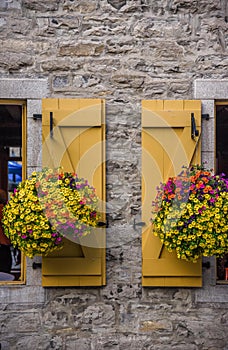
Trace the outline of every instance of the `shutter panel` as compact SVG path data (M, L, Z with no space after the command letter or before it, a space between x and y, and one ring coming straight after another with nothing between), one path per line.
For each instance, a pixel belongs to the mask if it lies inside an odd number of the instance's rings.
M197 100L179 100L175 101L171 100L142 101L142 176L142 195L143 199L142 218L146 224L146 228L143 232L142 241L142 275L143 273L142 282L143 286L185 286L198 287L202 285L202 274L201 259L196 263L189 262L178 259L175 251L170 253L163 245L158 237L154 236L150 221L152 208L151 204L156 195L156 188L160 183L165 181L171 176L175 176L179 174L183 166L200 163L201 150L200 145L201 121L201 102ZM199 137L191 138L191 123L192 113L194 113L196 128L199 132Z
M43 167L55 168L62 166L64 171L76 172L78 176L87 179L89 184L95 187L98 196L100 200L99 209L103 216L100 220L105 221L105 141L104 104L103 100L97 99L44 99L42 102L42 137L43 145L42 149L43 163ZM42 286L98 286L105 285L105 228L100 228L93 232L87 236L80 239L80 245L65 238L63 250L55 251L42 259Z

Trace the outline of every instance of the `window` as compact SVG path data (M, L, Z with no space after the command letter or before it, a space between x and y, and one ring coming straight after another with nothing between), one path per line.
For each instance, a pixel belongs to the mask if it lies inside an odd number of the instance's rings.
M25 176L25 119L25 104L23 101L3 100L0 103L0 185L1 193L0 191L1 209L19 183ZM22 282L24 278L24 259L19 250L11 245L9 240L4 235L3 229L1 225L0 238L0 247L1 251L0 258L0 283L11 282Z
M228 102L217 102L216 105L216 173L225 173L228 177L228 141L227 137L228 133ZM217 283L228 283L228 273L226 273L226 268L228 271L228 253L222 258L217 258Z

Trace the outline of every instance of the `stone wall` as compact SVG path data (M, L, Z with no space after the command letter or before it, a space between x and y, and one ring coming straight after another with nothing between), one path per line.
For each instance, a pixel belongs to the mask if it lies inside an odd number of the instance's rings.
M109 227L107 231L107 286L102 288L51 288L45 289L40 286L40 271L30 269L32 262L28 260L27 286L4 286L0 287L1 303L1 349L28 349L99 350L103 349L200 350L227 350L228 299L227 286L210 286L213 271L204 269L204 285L202 289L174 288L141 288L141 232L133 230L133 219L141 221L141 99L194 99L194 81L200 78L221 80L227 78L227 30L228 7L226 0L51 0L0 0L0 78L27 79L48 79L48 97L104 98L106 102L107 146L107 210L109 214ZM40 124L30 120L30 143L40 132ZM39 166L36 158L30 156L29 168Z

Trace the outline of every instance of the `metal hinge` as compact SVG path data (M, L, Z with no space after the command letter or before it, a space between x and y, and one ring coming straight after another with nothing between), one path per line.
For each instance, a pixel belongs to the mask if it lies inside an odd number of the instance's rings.
M109 225L108 221L104 222L98 222L97 225L99 227L103 227L108 228L109 226Z
M54 124L53 119L53 112L50 112L50 137L53 138L53 128ZM41 121L42 117L42 114L33 114L33 119L36 120L40 119Z
M206 261L208 262L203 262L202 264L202 268L203 267L207 269L209 269L211 267L210 262L211 261Z
M42 266L42 264L40 263L33 262L32 267L34 269L41 268Z
M33 119L35 120L42 119L42 114L33 114Z
M201 115L202 119L209 120L209 114L203 114Z

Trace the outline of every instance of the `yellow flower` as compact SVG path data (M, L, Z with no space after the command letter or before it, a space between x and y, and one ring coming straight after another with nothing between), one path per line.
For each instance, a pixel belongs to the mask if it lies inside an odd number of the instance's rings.
M184 222L183 221L179 221L178 224L178 226L183 226L184 224Z
M21 250L28 256L32 258L34 254L40 254L50 252L62 246L61 242L55 239L62 236L55 230L59 230L59 216L60 218L60 224L64 225L74 214L76 218L81 211L82 219L80 222L76 221L75 227L81 236L90 233L91 228L97 225L99 219L99 215L91 216L91 213L97 212L97 206L98 200L92 187L85 183L83 179L79 179L72 174L54 171L50 169L46 169L38 173L34 172L30 178L19 185L17 190L11 197L9 203L5 206L3 222L5 226L5 230L8 234L11 240L12 244L18 245ZM80 198L85 198L87 203L87 207L83 209L80 203ZM76 189L76 184L81 186L80 192ZM85 228L81 225L81 221L87 224ZM48 220L48 217L52 217L51 226ZM69 184L75 185L74 189L69 187ZM22 232L23 238L21 236Z
M192 175L189 177L194 184L192 187L184 181L182 183L182 175L175 178L170 178L166 184L162 184L161 190L158 194L157 206L161 203L160 212L164 215L160 217L159 226L160 230L158 237L166 230L165 237L162 239L168 248L176 249L178 257L187 260L195 262L201 255L205 255L209 256L219 254L219 257L228 250L227 234L228 228L228 196L227 183L218 175L214 177L209 171L202 171L200 167L196 166L191 169L186 171L184 176L186 180L188 172ZM175 181L179 181L177 189L181 187L186 196L186 202L179 203L170 196L171 184L173 183L175 189ZM217 197L212 197L210 192L202 191L201 185L207 183L209 184L204 187L207 191L213 190ZM172 229L174 221L178 230ZM163 200L159 202L159 197L162 193ZM187 198L188 191L190 194L189 198ZM195 191L191 193L191 187ZM166 187L168 190L166 195Z

